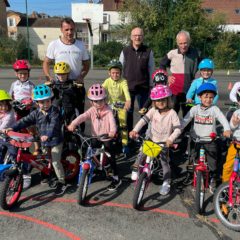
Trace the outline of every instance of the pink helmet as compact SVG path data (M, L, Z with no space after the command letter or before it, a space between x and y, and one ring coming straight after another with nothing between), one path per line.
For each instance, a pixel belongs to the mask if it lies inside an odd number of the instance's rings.
M24 60L16 60L16 61L13 65L13 69L16 71L25 69L23 70L29 70L31 69L30 65L28 61L23 59Z
M104 88L99 84L94 84L89 88L88 93L88 97L89 99L94 101L97 100L102 100L106 98L106 92Z
M165 85L158 85L154 87L151 91L150 96L151 100L156 100L166 98L172 95L172 93L169 87Z

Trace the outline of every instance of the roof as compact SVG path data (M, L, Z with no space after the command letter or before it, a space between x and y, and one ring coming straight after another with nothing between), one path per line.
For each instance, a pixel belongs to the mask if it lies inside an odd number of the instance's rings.
M240 1L238 0L230 0L226 1L220 0L203 0L202 4L202 8L206 10L206 11L210 16L211 12L213 13L221 13L225 14L226 18L226 23L229 24L240 24Z
M31 27L39 27L56 28L60 28L61 22L61 18L28 18L28 26ZM26 27L27 25L27 21L26 17L22 17L20 21L17 26L20 27Z
M6 7L10 7L10 5L8 1L6 0L4 0Z
M101 2L103 5L104 11L118 11L122 4L123 4L123 0L102 0Z

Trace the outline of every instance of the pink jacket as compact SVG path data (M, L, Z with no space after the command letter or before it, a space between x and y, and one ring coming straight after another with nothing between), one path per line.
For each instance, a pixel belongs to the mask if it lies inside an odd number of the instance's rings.
M77 117L72 123L75 127L83 122L84 122L89 119L91 120L91 130L92 136L95 136L103 134L110 134L108 133L115 134L116 132L116 125L113 113L110 107L106 104L103 109L97 111L97 109L93 106L90 108L85 112Z
M173 109L169 110L166 114L160 114L158 110L154 107L149 110L145 116L150 122L150 138L155 142L164 142L167 140L174 142L174 141L181 133L180 126L180 122L179 118L177 114ZM134 128L133 131L139 132L141 129L146 123L147 122L142 119L144 118L141 118Z

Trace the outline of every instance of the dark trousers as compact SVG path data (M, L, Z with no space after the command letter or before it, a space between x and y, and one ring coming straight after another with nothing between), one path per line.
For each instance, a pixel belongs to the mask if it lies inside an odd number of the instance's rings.
M129 110L127 114L127 122L128 132L130 132L133 128L133 121L134 107L135 99L137 100L138 106L140 110L144 105L144 104L147 100L149 96L149 89L147 88L140 88L135 91L130 91L131 103L131 108Z
M82 101L81 100L77 108L79 112L79 114L80 114L84 113L85 103L85 98L86 92L85 87L81 87L80 89L79 87L79 97ZM85 122L84 122L80 124L81 131L84 132L85 128Z
M182 116L184 117L190 109L190 107L188 107L184 104L182 104L186 102L186 94L184 93L179 94L181 95L172 95L172 99L171 97L173 104L173 108L178 114L180 110L181 107L182 112Z

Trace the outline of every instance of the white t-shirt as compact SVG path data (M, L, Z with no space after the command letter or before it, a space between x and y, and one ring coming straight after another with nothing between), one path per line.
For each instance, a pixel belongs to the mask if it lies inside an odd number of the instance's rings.
M16 81L12 83L9 92L9 94L12 96L13 100L17 100L20 101L25 98L32 98L32 93L35 86L30 80L24 81L26 82L21 82L20 80L16 80Z
M55 60L55 63L60 62L65 62L69 64L71 69L70 76L69 74L69 79L74 79L74 80L80 75L82 68L82 61L89 60L89 56L87 51L84 45L81 41L77 40L72 44L70 45L65 44L59 39L58 39L51 42L50 43L47 49L46 57L50 59Z

